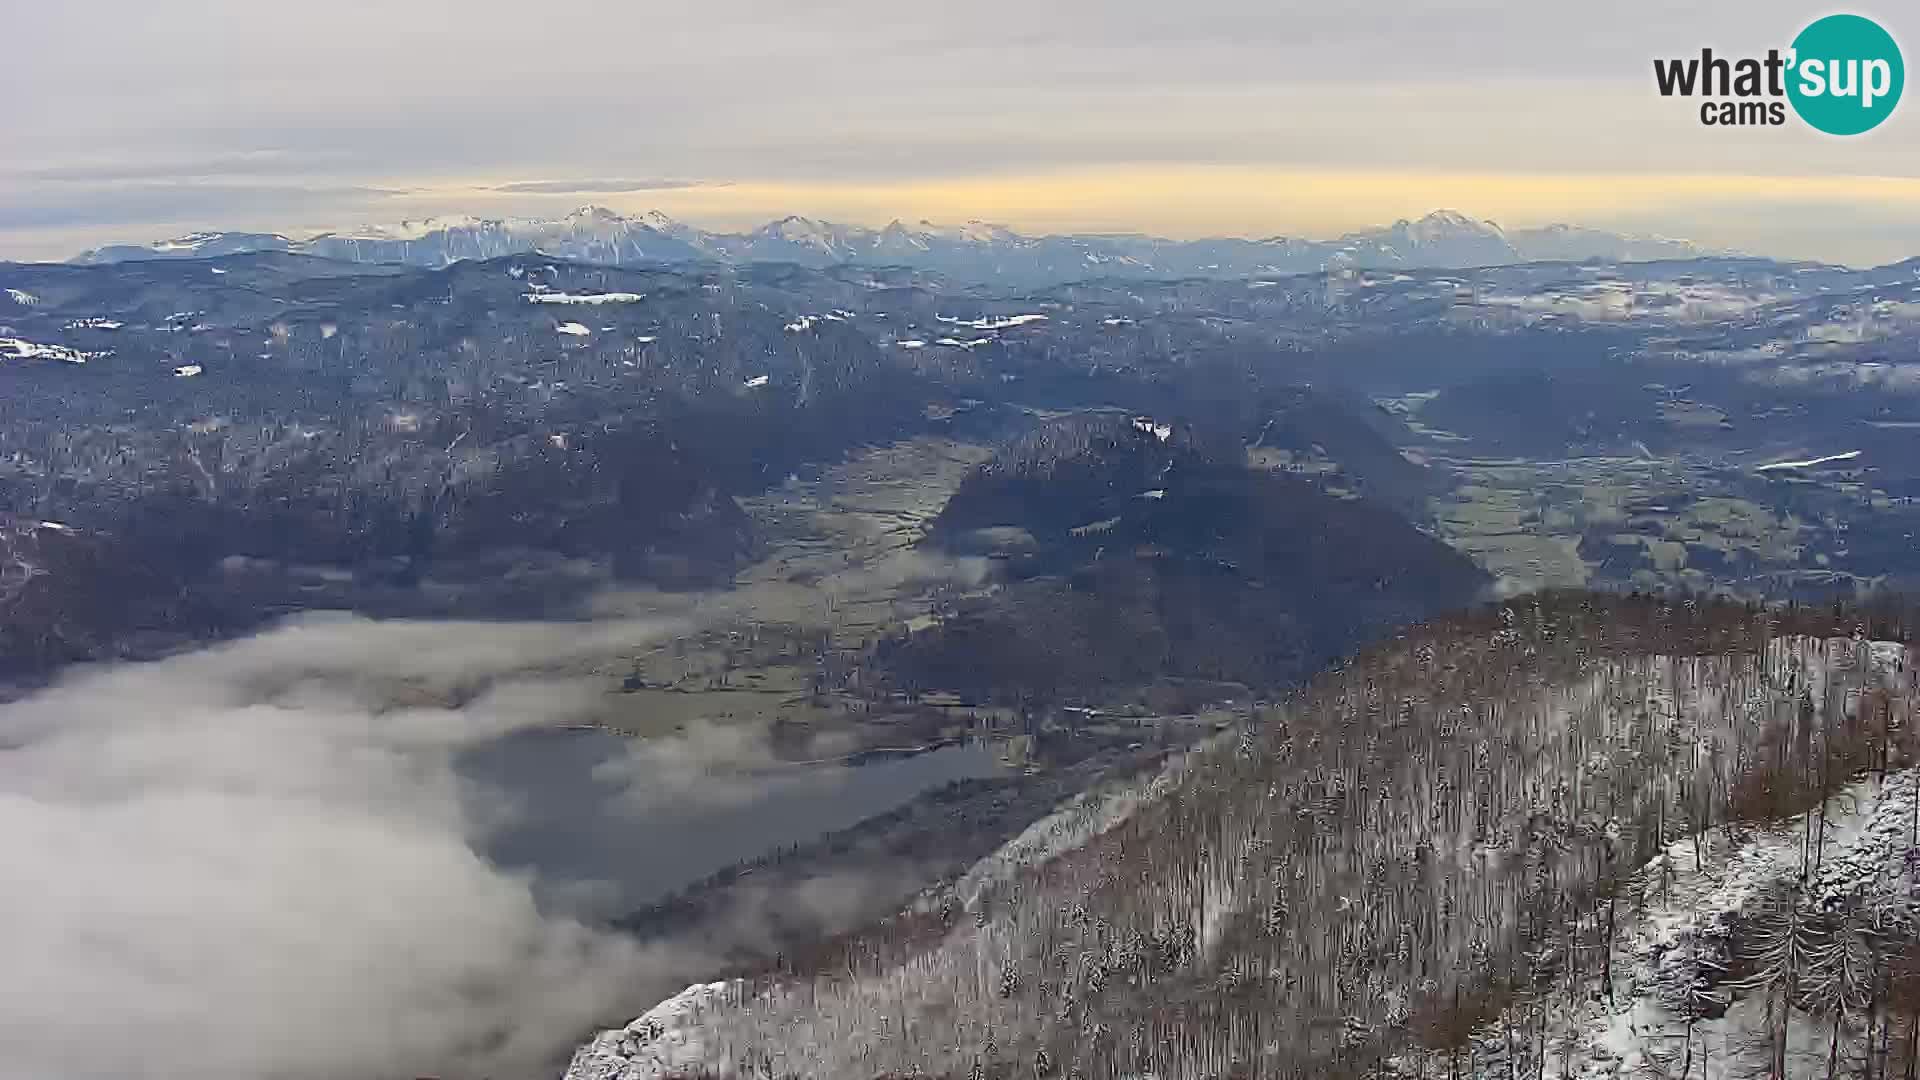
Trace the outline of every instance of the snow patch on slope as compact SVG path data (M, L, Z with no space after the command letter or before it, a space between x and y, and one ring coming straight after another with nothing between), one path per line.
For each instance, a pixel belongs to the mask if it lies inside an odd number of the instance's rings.
M100 353L86 353L64 346L38 343L16 338L0 338L0 361L11 360L49 360L83 365L90 357L105 355Z
M1017 315L999 318L985 316L969 320L956 317L935 315L938 321L959 327L964 327L979 330L996 330L1012 328L1036 322L1047 321L1048 315L1034 313Z
M1403 1056L1394 1062L1394 1076L1483 1080L1539 1074L1588 1080L1687 1075L1705 1080L1725 1080L1766 1075L1765 994L1725 975L1745 921L1764 916L1780 897L1797 895L1804 913L1837 912L1861 904L1912 922L1920 917L1920 846L1915 845L1920 768L1879 777L1865 776L1841 788L1821 807L1762 828L1709 830L1676 839L1638 869L1614 907L1618 921L1609 963L1611 985L1589 959L1580 995L1570 1001L1564 982L1542 1002L1521 1002L1475 1032L1457 1059L1444 1052L1435 1061ZM1788 1075L1825 1076L1830 1020L1796 1013L1788 1028ZM1799 639L1778 643L1770 658L1776 686L1797 677L1812 701L1826 700L1831 671L1799 661L1821 645ZM1897 642L1827 642L1828 648L1853 648L1852 666L1883 686L1907 682L1907 647ZM1689 997L1720 1002L1722 1016L1698 1016L1690 1027L1682 1009ZM1656 686L1643 705L1652 715L1674 715L1672 693ZM1851 712L1861 699L1850 691L1845 706Z
M1674 1010L1702 963L1710 966L1734 923L1799 878L1804 840L1820 813L1815 810L1731 845L1707 836L1679 840L1642 868L1634 888L1635 904L1624 905L1612 962L1616 975L1612 1007L1597 993L1587 1008L1547 1038L1549 1073L1587 1078L1662 1075L1683 1063L1691 1039L1693 1074L1707 1080L1731 1080L1759 1069L1765 1028L1763 994L1722 984L1710 991L1730 998L1724 1016L1696 1019L1689 1035L1687 1020ZM1805 888L1808 909L1831 908L1870 892L1911 911L1920 899L1920 880L1914 876L1910 834L1919 772L1909 770L1880 782L1866 779L1843 790L1826 805L1827 845ZM1799 1016L1789 1030L1788 1061L1826 1061L1826 1025ZM1504 1071L1490 1065L1485 1075Z
M1792 460L1776 462L1756 467L1754 471L1764 472L1813 467L1828 463L1852 460L1862 456L1863 450L1850 451L1800 460Z
M589 294L555 293L551 292L532 292L524 296L525 302L539 304L561 304L592 305L638 303L645 299L644 294L625 292L616 292Z
M669 1075L684 1062L701 1060L704 1052L700 1034L705 1011L715 1006L723 1006L739 996L743 984L735 980L692 985L648 1010L625 1027L602 1033L575 1053L565 1075L572 1080L612 1080L619 1077Z

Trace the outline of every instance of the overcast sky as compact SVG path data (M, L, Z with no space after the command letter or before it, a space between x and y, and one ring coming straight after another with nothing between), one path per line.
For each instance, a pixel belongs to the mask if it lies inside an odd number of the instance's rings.
M53 258L108 239L145 239L205 225L301 232L444 213L555 214L589 201L632 212L654 208L706 225L747 225L790 212L854 221L990 219L1026 229L1141 229L1173 235L1327 235L1445 206L1519 226L1557 220L1670 233L1764 252L1876 263L1920 252L1920 131L1911 102L1868 137L1829 139L1799 126L1726 130L1701 127L1694 104L1657 97L1650 60L1714 49L1743 56L1782 46L1825 7L1783 2L1494 3L1470 0L1385 4L1243 0L976 0L907 4L883 0L512 0L0 0L7 49L0 82L0 258ZM1920 18L1866 7L1899 37Z

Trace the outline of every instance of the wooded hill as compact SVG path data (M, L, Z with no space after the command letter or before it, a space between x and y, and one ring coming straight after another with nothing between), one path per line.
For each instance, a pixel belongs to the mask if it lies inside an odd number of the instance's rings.
M902 916L753 980L713 988L603 1036L575 1057L573 1078L717 1074L763 1076L1537 1076L1585 1074L1592 1056L1576 1060L1555 1020L1614 994L1619 932L1654 860L1683 838L1727 851L1755 843L1852 780L1898 777L1915 761L1915 691L1910 619L1892 612L1772 610L1719 601L1558 593L1533 596L1410 631L1361 655L1189 756L1129 798L1082 803L1028 835L1025 855ZM1915 989L1914 881L1899 870L1915 839L1882 826L1894 868L1855 875L1870 885L1816 895L1801 880L1762 883L1798 915L1763 921L1759 903L1718 922L1725 960L1677 980L1700 1010L1765 999L1767 1027L1721 1039L1715 1075L1805 1075L1769 1049L1812 1020L1872 1076L1912 1075L1920 999ZM1809 873L1840 840L1819 810L1796 823ZM1682 1076L1678 1041L1662 1072L1643 1054L1635 1074Z

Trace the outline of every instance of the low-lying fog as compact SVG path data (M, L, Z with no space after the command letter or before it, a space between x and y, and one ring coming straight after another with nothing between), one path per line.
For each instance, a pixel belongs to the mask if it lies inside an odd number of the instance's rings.
M252 638L155 663L78 671L58 686L0 709L0 1002L0 1078L227 1077L536 1076L592 1025L620 1020L674 989L662 974L701 962L668 946L640 947L595 925L598 918L654 898L734 862L891 808L924 788L992 767L984 751L959 749L862 768L775 769L758 735L714 728L644 742L552 729L584 714L603 684L548 674L685 628L672 622L625 618L573 624L411 623L311 616Z

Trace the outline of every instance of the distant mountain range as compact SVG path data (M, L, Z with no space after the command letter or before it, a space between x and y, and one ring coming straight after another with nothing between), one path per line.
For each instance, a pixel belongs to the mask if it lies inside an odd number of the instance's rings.
M91 264L271 251L300 253L353 262L439 267L459 261L535 252L581 261L621 266L681 262L903 265L967 281L1038 285L1101 277L1145 278L1230 277L1315 272L1346 267L1375 269L1471 267L1548 260L1644 261L1711 254L1686 240L1623 234L1568 225L1512 230L1447 209L1321 242L1291 237L1172 240L1140 234L1023 235L1001 226L974 221L957 227L895 222L878 229L790 216L745 233L700 230L655 211L633 218L590 205L559 219L434 218L343 233L324 233L302 240L269 233L204 232L144 245L112 245L83 252L73 262Z

